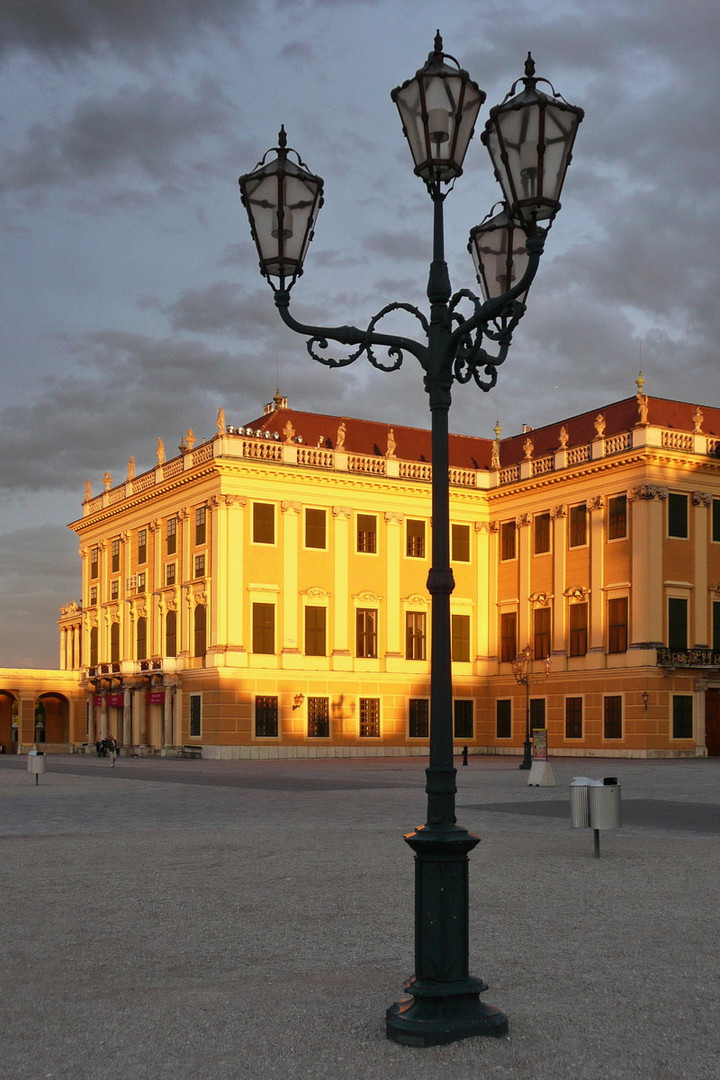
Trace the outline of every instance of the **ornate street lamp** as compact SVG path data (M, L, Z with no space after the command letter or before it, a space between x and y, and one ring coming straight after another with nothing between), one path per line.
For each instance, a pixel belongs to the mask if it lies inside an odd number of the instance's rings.
M534 677L532 671L533 652L529 644L516 657L512 663L512 671L517 683L525 687L526 695L526 705L525 709L526 725L523 760L519 766L520 770L528 770L532 768L530 715L530 684ZM551 659L548 655L543 661L543 670L542 674L546 679L550 673Z
M497 170L512 164L514 153L535 178L518 192L509 177L503 183L506 205L503 265L483 272L495 282L480 299L466 289L453 294L444 255L443 184L452 186L460 174L484 94L452 56L445 54L439 32L425 66L393 93L416 168L434 204L433 254L428 282L429 317L410 304L391 302L372 318L365 329L352 326L320 327L301 323L289 312L290 290L299 274L322 196L322 181L308 172L299 158L293 164L293 191L288 195L289 156L282 131L276 159L239 178L241 191L260 258L261 273L270 281L279 315L290 328L306 337L309 355L330 368L344 367L365 354L372 365L383 371L396 371L409 353L422 364L432 423L432 565L426 582L432 600L431 675L431 713L426 822L404 838L415 853L415 974L405 986L408 996L386 1010L387 1037L417 1047L440 1044L475 1035L504 1035L509 1021L500 1010L479 1000L487 984L469 974L468 854L480 840L457 824L455 813L456 771L454 766L450 616L450 597L454 587L449 544L448 416L453 382L473 381L485 392L496 384L497 370L507 356L513 332L524 312L524 298L537 270L547 231L537 226L538 219L550 224L559 206L559 194L582 110L563 104L563 125L542 119L555 102L536 92L534 77L526 72L526 89L511 104L513 127L497 109L491 113L488 140ZM418 320L424 341L383 333L377 328L384 315L401 309ZM543 160L552 144L554 184L551 193ZM347 356L336 358L328 352L330 339L351 348ZM490 256L475 244L478 268ZM292 238L287 237L287 209L292 210ZM386 363L375 354L379 346L388 350ZM494 115L503 128L494 134Z

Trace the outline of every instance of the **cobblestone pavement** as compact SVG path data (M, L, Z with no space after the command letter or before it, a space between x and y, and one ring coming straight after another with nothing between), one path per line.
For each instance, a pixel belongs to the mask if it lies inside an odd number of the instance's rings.
M37 786L24 758L0 758L0 937L0 1077L4 1080L135 1080L276 1080L406 1080L501 1078L505 1080L716 1080L720 1072L717 1025L720 1002L720 947L717 930L720 883L720 759L689 761L553 760L556 787L530 789L516 759L475 757L458 772L458 820L483 838L470 860L471 971L491 984L484 997L510 1016L508 1039L470 1039L443 1048L408 1049L386 1041L384 1009L400 996L413 962L413 858L400 837L424 819L424 761L394 758L224 762L127 759L51 756ZM569 781L579 776L617 776L622 788L624 828L603 833L601 858L594 859L591 831L569 828Z

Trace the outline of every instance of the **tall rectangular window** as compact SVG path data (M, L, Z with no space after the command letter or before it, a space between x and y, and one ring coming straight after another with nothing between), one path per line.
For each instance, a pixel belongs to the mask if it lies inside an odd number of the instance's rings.
M198 693L193 693L189 695L189 736L192 738L197 738L201 736L202 709L202 695Z
M117 600L119 597L119 581L117 579L110 581L110 600Z
M712 605L712 647L714 651L719 652L720 650L720 602L714 601Z
M305 611L305 654L309 656L326 656L326 629L327 611L324 606L306 606Z
M712 517L711 536L713 542L720 542L720 498L714 498L712 502Z
M675 650L685 650L688 646L688 599L670 597L668 601L668 648Z
M172 517L167 520L166 527L166 552L168 555L177 553L177 531L178 521L177 517Z
M531 731L538 729L544 729L546 725L545 713L546 703L544 698L530 698L530 725Z
M99 578L99 547L92 547L90 555L90 576L92 580Z
M138 530L137 539L137 561L140 566L147 562L147 529L143 528Z
M545 512L534 517L533 524L534 555L538 555L550 552L551 535L551 520L549 512Z
M582 697L568 697L565 701L565 739L582 739L583 735L583 701Z
M536 608L533 614L533 649L534 657L539 660L544 660L551 654L551 609L549 608Z
M356 612L356 655L361 658L377 658L377 632L378 614L377 609L358 608Z
M194 609L193 632L193 653L194 657L204 657L207 649L207 607L203 604L196 604Z
M406 616L406 660L426 660L426 613L422 611L407 611Z
M363 738L380 738L380 700L377 698L360 698L359 705L359 735Z
M407 519L406 524L406 553L408 557L425 558L425 522L421 520Z
M693 739L693 700L692 695L679 695L675 694L673 698L672 733L673 739Z
M500 616L500 661L512 663L517 655L517 613L513 611L511 612L503 612Z
M201 578L205 576L205 553L194 556L194 574L195 578Z
M429 737L429 702L427 698L409 699L408 733L410 738L425 738Z
M326 513L324 509L319 509L307 508L305 512L305 545L307 548L326 549Z
M622 739L622 699L621 695L610 695L604 697L603 712L603 734L605 739Z
M254 543L263 544L274 544L275 540L275 508L273 504L259 503L253 503L253 533L252 538Z
M113 539L111 545L111 573L117 573L120 569L120 539Z
M569 656L585 656L587 652L588 606L587 602L569 605Z
M175 584L176 580L176 563L170 563L166 565L165 572L165 582L166 586L171 586Z
M585 504L580 504L570 507L569 516L569 548L585 546L587 542L587 508Z
M136 660L143 660L147 658L147 620L143 615L137 619L136 630Z
M169 657L175 657L177 654L177 612L173 609L167 611L165 619L165 654Z
M278 718L278 697L273 695L258 695L255 699L255 737L267 737L273 738L278 736L279 727Z
M357 514L357 551L363 553L376 553L377 547L377 519L375 515Z
M501 561L509 561L516 559L517 543L517 529L515 521L508 521L502 523L500 527L500 555Z
M307 707L307 733L309 738L328 738L330 734L329 713L329 699L326 697L309 697Z
M451 558L453 562L470 562L470 526L465 524L451 524Z
M509 699L500 699L496 701L496 737L499 739L508 739L512 737L512 701Z
M459 614L451 614L451 657L454 662L469 662L470 658L470 616Z
M273 654L275 650L275 605L271 603L252 603L252 652L258 654Z
M688 520L688 496L685 494L671 492L668 496L668 536L672 538L678 538L687 539L689 535Z
M472 699L456 699L453 703L453 716L454 738L459 739L472 739L474 736L474 703Z
M610 540L624 538L627 536L627 498L625 494L611 497L608 500L607 537Z
M608 638L608 653L622 653L627 651L628 627L628 597L608 599L607 604Z
M204 505L196 508L195 513L195 545L203 545L206 541L206 529L207 509Z

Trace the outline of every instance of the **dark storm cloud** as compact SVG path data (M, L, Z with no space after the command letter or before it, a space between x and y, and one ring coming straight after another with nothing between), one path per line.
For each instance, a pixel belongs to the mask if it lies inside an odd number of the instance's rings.
M176 170L179 150L221 130L229 115L228 105L212 80L206 78L200 84L194 97L159 86L143 89L125 85L111 98L82 100L66 121L51 127L42 122L29 126L24 148L6 150L0 161L0 194L15 189L38 189L80 180L90 181L125 170L143 174L156 181L165 180L170 170Z
M232 29L257 6L250 0L5 0L0 7L0 52L21 49L58 59L78 54L90 54L107 49L121 53L143 53L150 49L165 50L192 42L205 29Z

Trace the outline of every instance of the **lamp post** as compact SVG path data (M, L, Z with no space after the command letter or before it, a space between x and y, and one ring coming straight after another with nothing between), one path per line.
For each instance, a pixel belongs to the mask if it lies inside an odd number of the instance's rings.
M457 824L455 813L456 772L453 761L453 740L450 603L454 580L449 558L448 416L452 384L473 381L485 392L492 388L525 308L523 300L537 271L546 233L560 205L559 198L582 110L538 88L533 61L528 55L524 78L516 82L502 104L492 109L483 137L504 194L503 220L495 215L474 230L469 244L484 298L464 289L452 295L444 251L444 198L460 174L484 94L452 56L445 54L439 32L425 66L393 92L418 175L425 184L434 206L433 254L428 281L429 318L409 303L391 302L373 317L364 330L351 325L324 327L301 324L290 312L290 291L303 269L303 261L323 199L323 184L288 147L283 127L276 146L239 183L263 275L271 285L279 315L289 328L307 337L308 354L329 368L342 368L365 354L372 365L383 371L397 371L408 353L420 361L432 416L432 565L426 582L431 598L431 712L426 823L404 837L415 854L415 974L405 986L408 996L386 1010L386 1035L397 1042L419 1046L442 1044L473 1035L504 1035L509 1021L500 1010L479 1000L487 984L469 974L468 854L480 840ZM419 322L424 341L383 333L377 327L384 316L401 309ZM337 359L327 350L329 340L351 347L347 355ZM380 346L388 351L386 362L375 354Z
M520 770L528 770L532 768L530 715L530 699L529 694L532 677L532 664L533 652L529 644L518 654L512 663L513 674L518 684L524 686L526 691L526 706L525 710L526 724L523 759L519 766ZM545 678L549 675L551 664L551 659L548 655L543 662L544 668L543 673Z

